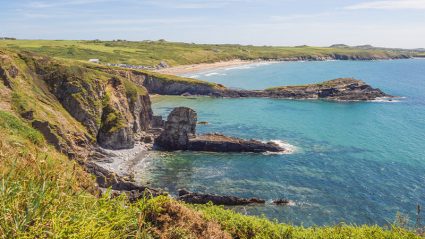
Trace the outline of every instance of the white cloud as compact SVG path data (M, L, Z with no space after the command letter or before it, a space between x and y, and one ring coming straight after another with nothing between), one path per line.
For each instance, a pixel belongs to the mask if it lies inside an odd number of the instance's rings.
M351 10L372 9L385 9L389 10L406 9L420 10L420 9L424 10L425 8L425 0L386 0L384 1L374 1L356 4L345 7L345 9Z

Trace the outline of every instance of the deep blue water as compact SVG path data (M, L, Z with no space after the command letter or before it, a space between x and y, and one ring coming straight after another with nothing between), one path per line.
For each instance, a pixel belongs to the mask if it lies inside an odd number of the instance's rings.
M194 108L198 113L199 121L209 121L208 125L198 127L198 132L218 132L239 137L266 140L281 140L297 147L295 154L279 155L199 153L182 152L172 153L158 153L143 162L144 168L140 170L138 177L143 181L149 181L153 186L166 188L172 192L184 187L197 192L205 192L267 199L286 198L295 201L295 206L251 206L234 208L244 213L259 215L264 214L270 218L276 218L283 222L307 225L326 225L344 222L355 224L384 224L394 221L397 212L409 214L411 219L415 219L415 208L417 204L425 205L425 60L399 60L395 61L371 61L289 62L232 69L224 69L195 74L198 78L221 83L227 86L248 89L261 89L273 86L310 83L341 77L355 77L383 90L389 94L406 97L397 102L371 102L341 103L321 101L265 99L217 99L205 97L192 98L159 96L153 98L154 113L166 116L174 106L186 106Z

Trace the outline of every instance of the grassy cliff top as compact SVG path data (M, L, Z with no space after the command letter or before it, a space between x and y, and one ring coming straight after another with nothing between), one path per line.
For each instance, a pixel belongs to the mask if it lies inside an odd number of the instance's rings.
M374 48L370 49L331 47L312 47L308 46L288 47L254 46L249 46L225 44L199 44L181 43L161 41L143 41L139 42L121 41L88 41L66 40L0 40L0 47L28 50L56 57L74 59L86 61L93 58L99 59L103 62L112 63L122 63L136 65L148 65L153 66L165 61L172 66L201 63L207 63L237 59L249 60L260 59L271 59L301 57L315 56L316 57L323 57L336 54L349 56L364 57L393 57L408 54L417 54L414 52L401 50Z
M327 88L341 86L353 84L357 84L361 85L365 84L365 82L351 78L338 78L336 79L330 80L318 83L307 84L301 85L285 86L281 86L268 88L265 90L270 91L272 91L290 89L302 89L310 87L325 88Z

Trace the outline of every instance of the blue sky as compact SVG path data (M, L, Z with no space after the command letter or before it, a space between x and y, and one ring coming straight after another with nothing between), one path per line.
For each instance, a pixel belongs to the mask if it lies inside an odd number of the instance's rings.
M0 36L8 36L26 39L96 39L109 40L113 39L144 40L167 39L165 40L204 43L233 43L263 45L305 45L326 46L336 43L343 43L351 45L371 44L378 46L414 48L425 47L425 0L371 0L367 1L351 0L211 0L51 0L0 0Z

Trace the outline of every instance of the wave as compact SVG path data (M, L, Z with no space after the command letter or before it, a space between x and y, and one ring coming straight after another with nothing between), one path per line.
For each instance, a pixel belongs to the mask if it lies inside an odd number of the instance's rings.
M210 72L212 73L207 73L203 75L207 76L222 75L227 75L224 73Z
M396 99L387 97L379 97L374 100L370 100L370 102L375 102L392 103L397 103L402 101L399 99L404 99L407 97L397 97Z
M189 78L197 78L201 75L188 75L190 76L186 76Z
M283 152L266 152L263 154L268 155L273 155L277 154L279 155L288 154L292 154L298 151L298 147L297 147L286 142L281 140L270 140L270 142L272 142L285 149Z

